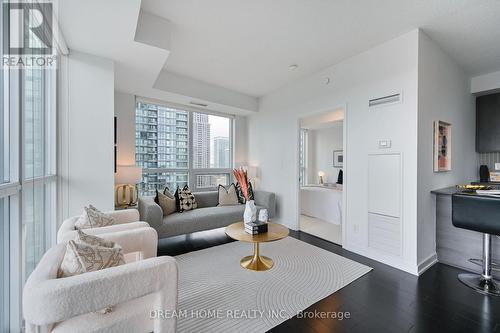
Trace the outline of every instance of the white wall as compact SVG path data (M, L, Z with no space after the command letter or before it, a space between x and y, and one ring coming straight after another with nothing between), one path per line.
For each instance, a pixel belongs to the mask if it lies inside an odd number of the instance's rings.
M277 221L294 229L298 228L298 119L307 115L346 106L346 132L344 166L348 171L345 176L346 205L343 243L345 248L412 272L416 271L416 255L417 135L417 59L418 31L415 30L282 88L261 98L260 112L249 117L249 162L261 166L261 189L272 191L277 194L278 214ZM404 226L402 238L404 245L401 257L390 256L371 250L368 246L368 227L367 168L368 154L379 151L377 142L381 139L392 139L391 151L403 153L403 208L402 219ZM368 109L368 99L403 91L403 103L375 109ZM331 77L330 85L324 85L324 77Z
M234 156L235 166L244 166L248 165L248 130L247 117L243 116L236 116L234 126Z
M475 151L475 110L474 99L470 92L469 80L465 72L424 33L420 33L419 37L418 104L418 263L425 265L427 259L435 255L436 246L435 241L435 198L430 192L431 190L470 182L476 178L477 172L477 155ZM452 171L437 173L433 173L433 124L434 120L442 120L452 124Z
M115 91L114 96L114 113L117 118L117 165L135 165L135 96L130 94Z
M309 134L311 137L311 141L309 158L311 171L310 174L313 178L309 178L312 183L318 183L319 179L318 175L319 171L325 172L324 182L333 183L337 183L338 173L341 168L333 167L333 150L343 150L343 121L333 123L332 127L309 130Z
M112 210L114 206L113 134L114 92L114 63L110 60L71 50L70 56L64 61L62 89L66 92L68 97L61 106L60 160L62 218L81 214L84 206L90 203L102 210Z

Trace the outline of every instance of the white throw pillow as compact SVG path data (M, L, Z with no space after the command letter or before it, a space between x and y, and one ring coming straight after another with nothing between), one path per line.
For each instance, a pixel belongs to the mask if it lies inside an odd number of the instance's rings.
M77 230L77 236L75 240L76 243L92 246L99 246L103 247L112 248L116 245L113 241L106 240L102 238L95 236L87 234L80 230Z
M232 184L227 188L222 185L219 185L218 190L218 206L227 206L238 205L239 203L238 197L235 185L233 184Z
M80 229L97 228L112 225L115 223L114 219L106 214L100 211L90 204L89 207L84 207L84 212L79 218L75 224L75 229Z
M76 242L72 240L68 242L65 255L58 271L58 276L59 278L72 276L116 266L125 264L122 248L115 244L112 248L100 246L95 246Z
M88 235L79 230L76 242L72 240L68 242L65 255L61 264L58 270L58 278L68 277L102 269L121 265L125 264L122 248L113 242L105 240L96 236ZM109 306L96 312L106 314L113 311L113 306Z

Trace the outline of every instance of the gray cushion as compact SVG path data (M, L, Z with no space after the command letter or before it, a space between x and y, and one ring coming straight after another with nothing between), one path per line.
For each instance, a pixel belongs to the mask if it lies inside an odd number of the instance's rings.
M211 229L224 227L236 222L242 221L245 205L238 205L234 206L230 206L212 207L200 208L180 213L174 213L163 218L163 224L157 230L161 238L162 237L168 237L200 231ZM257 205L257 209L265 208ZM217 198L217 192L215 192L216 196Z

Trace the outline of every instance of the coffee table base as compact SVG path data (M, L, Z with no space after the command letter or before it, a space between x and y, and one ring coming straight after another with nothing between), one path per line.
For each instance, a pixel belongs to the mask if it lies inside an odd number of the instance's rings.
M259 243L255 241L254 246L254 254L250 256L247 256L241 259L240 264L243 268L256 271L264 271L268 270L272 268L274 264L273 260L269 258L264 256L260 256Z

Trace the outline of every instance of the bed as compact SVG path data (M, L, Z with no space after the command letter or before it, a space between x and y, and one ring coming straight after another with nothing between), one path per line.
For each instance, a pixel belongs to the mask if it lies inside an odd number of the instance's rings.
M301 214L320 219L330 223L340 225L342 220L342 189L334 187L316 186L303 186L300 190L300 200Z

